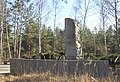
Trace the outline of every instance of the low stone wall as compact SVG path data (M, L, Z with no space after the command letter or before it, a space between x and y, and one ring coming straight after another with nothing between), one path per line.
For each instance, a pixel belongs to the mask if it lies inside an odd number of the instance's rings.
M11 74L15 75L18 74L23 74L36 73L49 72L60 75L63 74L72 75L76 74L79 75L86 74L86 73L94 77L107 77L108 75L109 68L109 64L108 61L104 60L100 61L93 60L87 61L89 60L48 60L42 59L44 60L36 59L11 59L10 62L10 70Z

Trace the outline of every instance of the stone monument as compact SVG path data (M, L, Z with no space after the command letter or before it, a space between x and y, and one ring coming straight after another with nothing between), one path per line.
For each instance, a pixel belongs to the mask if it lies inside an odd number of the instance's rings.
M81 46L80 41L80 26L79 22L70 18L66 18L65 21L65 55L66 59L71 60L76 60L78 56L79 59Z
M60 60L62 61L55 60L51 60L29 59L11 59L10 62L10 72L12 75L23 74L38 73L43 73L49 71L49 72L54 74L61 75L67 74L68 76L75 75L84 75L86 74L93 77L98 78L104 78L108 77L109 67L109 62L105 60L76 60L78 56L80 56L81 43L80 38L80 26L78 21L68 18L65 19L65 55L65 56L67 60ZM64 54L64 53L60 53L63 54ZM17 70L16 68L17 66Z

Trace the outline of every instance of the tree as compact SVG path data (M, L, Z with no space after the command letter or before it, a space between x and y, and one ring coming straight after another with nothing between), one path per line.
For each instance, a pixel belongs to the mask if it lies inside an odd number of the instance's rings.
M56 34L57 32L56 37L56 42L55 47L56 45L55 50L55 51L60 52L64 52L64 47L65 49L64 43L64 39L65 39L64 35L64 31L62 31L61 28L60 30L58 26L55 30Z
M41 36L42 34L41 42L42 40L42 53L52 54L53 52L53 32L50 28L50 27L47 28L44 24L43 26L42 29L43 27L42 31Z
M37 18L38 22L39 34L39 53L41 53L41 37L42 37L41 35L42 25L45 23L43 22L46 17L48 16L51 11L48 10L47 2L49 1L46 0L38 0L36 4L37 4L36 8Z
M116 46L118 50L117 49L117 53L120 53L119 50L119 46L120 42L119 44L118 30L118 21L119 7L119 0L105 0L105 1L107 5L106 9L108 14L110 15L108 16L112 16L110 17L114 18L115 25L115 29L116 33L115 31L116 37Z
M55 51L56 47L56 43L57 35L56 37L57 33L56 31L57 25L56 26L57 21L57 18L60 13L61 8L62 6L61 5L61 1L59 0L53 0L53 4L54 12L54 39L53 46L54 44L53 48ZM61 0L64 1L67 5L67 1Z
M9 39L10 33L10 26L9 21L10 23L9 17L10 19L10 15L9 12L10 14L10 9L6 6L9 6L7 4L7 0L5 0L6 4L5 5L5 12L4 15L5 15L4 19L5 17L4 22L4 27L5 27L3 31L3 37L4 35L3 40L3 44L4 42L3 47L3 54L6 54L5 60L8 61L6 60L12 58L10 44L10 37Z
M83 41L81 42L82 44L81 45L83 46L81 47L82 49L81 49L81 55L82 55L82 50L83 50L83 47L84 45L83 45L84 39L83 39L85 34L84 30L86 26L86 19L87 19L88 12L91 9L91 6L90 3L91 3L91 0L84 0L83 2L82 0L77 0L75 1L75 5L73 6L73 9L75 11L75 19L82 22L83 23L81 24L81 41ZM82 5L82 4L84 4ZM83 30L82 29L83 29ZM83 32L82 32L83 31Z
M107 37L106 35L107 39L106 37L107 40L108 50L108 54L115 54L117 50L116 47L116 41L115 36L115 32L112 27L113 26L109 26L109 27L106 32Z
M106 10L106 5L107 7L105 0L101 0L99 1L100 0L96 1L96 3L98 7L99 9L100 7L100 23L101 25L100 26L102 27L104 36L104 44L105 48L104 46L106 56L107 54L107 49L106 36L106 29L108 17L107 14L108 14Z
M10 2L8 2L10 7L11 13L11 21L13 25L12 25L14 29L14 41L13 46L14 44L14 51L13 49L14 53L13 57L20 58L21 56L21 48L22 38L22 34L24 27L25 23L24 25L24 21L23 18L25 13L24 12L26 7L26 3L28 3L28 0L17 0L13 2L8 1Z
M28 57L30 58L33 54L34 56L35 52L37 53L38 48L37 46L35 51L34 49L35 47L33 46L38 45L38 44L35 43L34 45L34 43L37 39L38 40L38 30L37 26L39 24L34 22L37 22L35 20L34 13L34 9L33 5L34 7L33 3L27 2L27 5L25 5L23 14L24 26L23 39L22 38L23 42L22 44L23 50L21 50L25 52L25 55L23 56ZM27 46L27 47L24 45L25 43ZM33 40L34 38L35 40L35 41ZM37 43L39 42L37 40Z
M26 28L25 29L23 34L22 43L22 55L23 53L22 57L25 57L30 58L34 55L37 55L38 53L38 28L37 24L38 24L36 21L31 18L32 19L28 19L26 24L25 25Z
M9 3L11 6L10 11L11 9L11 15L12 17L11 18L13 25L12 25L14 29L14 41L13 46L14 44L14 51L13 49L14 52L12 58L15 58L13 57L17 58L18 56L18 26L19 22L18 24L19 20L20 12L21 8L20 10L21 6L19 3L19 1L14 1L16 2L9 2Z
M102 25L104 33L104 39L105 51L106 56L107 54L107 49L106 36L106 27L105 29L106 25L106 20L107 14L105 10L105 5L106 7L104 0L101 0L100 4L101 4L100 14L101 14Z
M2 38L3 32L3 27L5 14L3 13L5 13L5 9L6 1L5 0L1 0L0 3L1 1L0 6L0 11L1 9L0 14L0 57L4 56L3 55L3 49L2 44L3 46L2 41L3 36Z
M84 39L83 46L83 52L88 54L93 53L94 53L96 45L95 44L95 37L96 35L89 30L91 29L89 29L86 27L85 26L84 33L85 33L83 39Z

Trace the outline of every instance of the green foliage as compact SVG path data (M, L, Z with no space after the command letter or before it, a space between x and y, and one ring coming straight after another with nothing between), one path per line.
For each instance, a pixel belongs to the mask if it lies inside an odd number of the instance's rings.
M42 46L41 44L42 48L42 53L47 53L51 54L53 50L53 33L51 29L50 30L50 26L48 29L45 25L43 25L42 30L41 36L42 36L41 40L42 42Z
M89 30L86 26L84 30L82 30L83 34L82 43L83 41L83 51L86 53L94 53L94 36L90 30L90 28Z
M107 45L109 54L115 54L117 52L116 45L115 32L112 28L112 26L110 26L107 31L106 33L107 35Z
M8 30L8 33L10 45L11 53L14 54L14 49L15 39L17 40L17 53L19 50L20 36L22 37L21 42L21 57L31 58L33 56L39 55L39 50L38 48L39 42L38 33L39 35L38 24L38 15L36 15L34 8L34 4L30 2L28 1L30 0L16 0L13 2L9 2L9 6L11 6L5 10L7 10L6 16L6 20L4 20L3 39L3 51L4 57L9 58L7 43L6 34L7 34L6 30ZM96 60L107 59L114 59L113 54L115 57L115 58L119 56L119 54L116 55L118 48L117 50L116 44L117 46L116 39L116 32L111 25L105 32L106 36L107 49L108 53L109 54L105 55L105 44L104 39L105 41L104 34L104 30L102 29L98 30L96 33L92 32L87 26L83 29L81 27L81 38L83 50L83 53L85 57L84 59ZM42 24L41 33L41 48L42 53L47 54L48 57L52 55L53 57L57 59L59 55L59 53L64 52L65 48L65 47L64 38L65 40L64 34L64 30L61 30L60 27L57 27L54 32L51 28L53 27L47 27L46 24ZM118 35L120 35L120 30L119 28L118 31ZM18 23L18 25L16 29L15 27L17 23ZM15 33L15 29L17 30L17 33ZM15 38L15 34L17 34L17 37ZM120 40L120 36L119 37L119 42ZM8 29L4 28L7 27ZM120 59L117 60L120 61ZM16 22L17 20L18 22Z

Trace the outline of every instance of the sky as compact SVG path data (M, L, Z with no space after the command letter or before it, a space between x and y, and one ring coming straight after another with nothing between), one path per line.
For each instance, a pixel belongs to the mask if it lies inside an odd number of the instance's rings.
M64 22L65 24L65 18L70 18L74 19L75 17L72 15L74 14L73 11L73 4L74 4L76 0L57 0L60 1L60 5L57 6L59 6L57 10L58 15L57 13L56 17L57 15L56 20L56 26L61 27L59 28L64 29L65 25ZM91 30L93 30L96 26L98 29L100 21L99 16L100 18L99 14L99 10L98 7L95 6L95 3L90 3L91 8L88 12L86 20L86 26ZM54 9L53 11L50 15L50 19L49 17L50 20L47 22L47 26L51 26L52 30L54 26ZM84 6L84 5L81 1L83 8ZM31 0L31 2L34 2L34 0ZM64 2L67 1L67 3ZM81 19L82 21L84 20L82 19ZM48 0L51 1L53 0ZM50 4L52 3L47 3ZM11 0L13 1L15 0Z
M70 18L74 19L73 12L73 5L75 1L76 0L67 0L67 4L63 2L62 3L63 7L59 16L59 13L57 16L58 21L57 19L57 24L56 25L60 27L62 28L60 29L64 29L65 25L64 27L64 21L65 23L64 19L66 18ZM90 30L92 30L96 27L99 27L98 23L99 25L99 15L97 7L95 8L96 7L92 8L91 8L89 12L88 10L88 15L86 19L86 24ZM53 26L53 22L49 24L52 24L50 26L54 27ZM91 5L93 6L92 2Z

